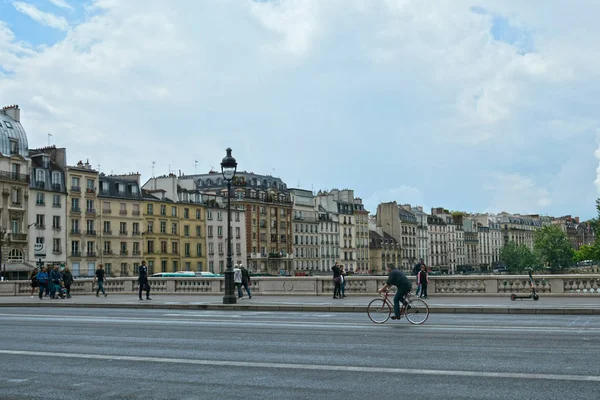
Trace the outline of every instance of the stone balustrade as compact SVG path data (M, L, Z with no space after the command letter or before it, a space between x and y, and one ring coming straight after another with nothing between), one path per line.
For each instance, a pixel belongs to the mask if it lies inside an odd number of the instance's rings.
M529 293L529 281L527 276L495 275L468 275L466 276L431 276L428 291L428 295L481 296L504 296L514 293ZM319 276L309 277L256 277L251 280L253 294L266 295L310 295L333 295L334 284L331 277ZM535 287L539 294L550 295L600 295L600 275L544 275L534 276ZM224 292L224 278L150 278L151 292L157 294L216 294ZM375 295L377 290L384 284L387 278L383 276L352 276L347 278L345 290L350 295ZM136 277L125 277L121 278L109 278L104 287L110 293L133 294L138 292L138 283ZM29 295L31 289L29 281L0 281L0 296ZM96 293L90 278L76 279L70 291L76 295ZM414 277L410 277L415 288Z

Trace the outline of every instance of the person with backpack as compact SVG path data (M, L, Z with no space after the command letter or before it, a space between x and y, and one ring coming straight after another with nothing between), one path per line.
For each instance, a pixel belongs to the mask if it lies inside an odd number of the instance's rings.
M71 272L70 271L69 267L65 267L63 273L63 281L64 287L66 291L66 297L71 299L70 288L74 280Z
M34 268L34 269L30 277L31 285L31 298L33 298L34 291L39 287L39 284L37 280L38 268Z
M242 272L238 265L236 265L233 270L234 276L234 282L238 292L238 296L240 299L243 298L242 285L242 280L243 282L242 276Z
M252 298L251 293L249 288L250 284L250 274L248 270L245 267L241 266L242 280L242 285L246 291L249 297L250 300Z
M38 283L39 287L39 300L43 299L44 290L47 289L48 283L48 279L49 279L46 267L42 267L42 270L37 274L36 279Z

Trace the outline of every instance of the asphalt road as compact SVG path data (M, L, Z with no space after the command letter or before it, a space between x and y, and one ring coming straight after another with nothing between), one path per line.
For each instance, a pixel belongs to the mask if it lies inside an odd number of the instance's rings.
M403 320L375 326L361 313L306 313L155 310L0 308L0 399L7 399L322 399L414 398L427 399L510 399L595 398L600 381L600 316L483 315L432 315L424 326L412 326Z

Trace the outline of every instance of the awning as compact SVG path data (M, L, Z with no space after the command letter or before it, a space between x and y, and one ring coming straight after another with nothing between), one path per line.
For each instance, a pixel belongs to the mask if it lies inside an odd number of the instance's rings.
M1 270L6 272L13 271L15 272L20 271L32 271L34 267L23 263L3 263L1 267Z

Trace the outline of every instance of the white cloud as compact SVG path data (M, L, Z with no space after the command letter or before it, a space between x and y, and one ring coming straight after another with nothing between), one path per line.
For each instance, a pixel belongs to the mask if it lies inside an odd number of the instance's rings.
M40 23L69 32L63 40L39 50L28 44L0 21L0 91L3 103L21 105L23 124L33 146L45 146L49 131L57 145L67 146L70 163L86 158L108 170L150 172L152 159L157 162L157 174L172 169L192 173L195 159L199 161L198 172L218 164L230 145L242 169L268 174L273 168L291 187L298 181L315 188L351 187L372 212L379 200L479 211L486 209L592 215L586 200L600 189L600 168L595 186L589 174L581 181L577 170L600 162L594 154L599 101L600 55L590 51L600 30L593 18L600 5L581 10L553 3L546 5L543 15L529 2L487 1L485 7L531 33L534 52L522 55L518 47L493 38L491 16L472 13L470 1L440 2L434 7L420 1L390 0L375 3L361 0L292 0L270 1L208 0L200 2L165 2L161 0L96 0L86 5L83 20L70 28L65 18L42 12L28 3L14 2L16 8ZM557 182L578 182L576 190L556 191Z
M68 1L62 0L48 0L49 2L58 7L66 9L73 11L74 9L71 5L66 2Z
M543 187L539 187L531 178L517 174L497 174L487 183L483 185L483 189L492 193L491 202L486 211L491 212L501 212L503 211L521 213L545 213L547 209L552 203L549 191Z
M16 9L18 11L28 16L37 22L45 26L65 31L69 30L69 25L66 19L55 15L50 13L44 12L38 9L38 8L31 4L19 1L14 1L13 5Z

